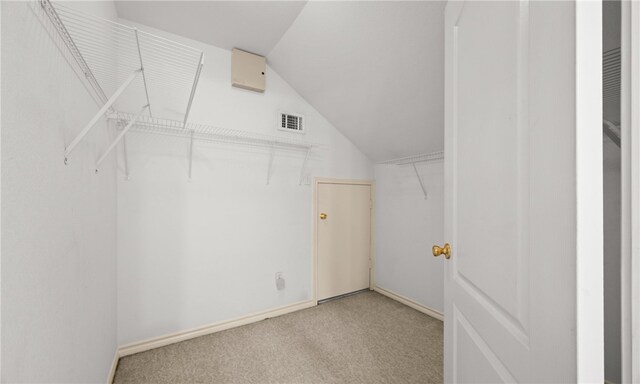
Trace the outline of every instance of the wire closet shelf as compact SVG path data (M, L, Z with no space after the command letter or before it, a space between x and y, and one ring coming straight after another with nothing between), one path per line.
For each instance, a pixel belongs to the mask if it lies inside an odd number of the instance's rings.
M401 158L393 159L377 163L383 165L410 165L412 166L424 196L425 200L428 198L428 192L423 180L418 171L416 164L421 163L425 163L441 161L444 159L444 151L436 151L438 152L427 153L414 155Z
M241 144L260 147L274 147L286 149L306 151L314 147L318 148L320 145L301 140L298 140L286 137L274 136L246 131L231 129L196 123L188 123L185 125L180 121L146 116L142 116L135 120L131 130L133 132L146 133L194 139L204 141L235 144ZM113 118L123 127L135 119L135 114L118 112Z
M389 160L380 162L377 164L390 165L407 165L419 163L436 161L440 161L444 159L444 151L438 151L436 152L420 154L399 158Z
M46 0L38 0L39 8L45 13L67 50L66 54L70 55L73 59L69 64L75 64L88 83L90 92L100 109L97 113L65 149L65 161L76 146L103 116L122 112L135 114L138 118L144 115L179 120L184 128L187 123L192 103L204 60L203 51L125 25L84 13L68 6ZM121 134L108 150L109 152L125 134ZM105 158L104 154L98 163Z
M120 130L116 138L97 161L96 171L112 150L122 141L124 148L125 173L128 178L128 166L125 135L130 131L186 138L190 139L189 168L189 180L191 176L194 140L267 147L271 148L267 178L268 185L275 149L301 150L305 155L300 175L301 185L311 150L324 146L281 136L272 136L199 124L190 123L188 119L204 60L203 51L118 23L90 15L59 3L54 4L47 0L37 0L38 7L51 22L60 39L59 48L66 46L66 55L73 58L68 62L85 77L91 94L100 108L97 113L65 149L65 162L72 151L101 118L107 116L108 120L115 121Z
M129 127L132 132L162 135L190 139L189 154L189 179L191 179L194 140L209 142L245 145L270 149L270 156L267 174L267 184L269 184L273 159L276 150L286 150L301 151L305 153L300 173L299 185L302 185L308 160L312 149L319 149L324 147L323 145L286 137L276 136L212 126L203 124L191 123L184 124L180 121L159 118L148 116L139 116L129 113L118 112L112 117L119 126Z

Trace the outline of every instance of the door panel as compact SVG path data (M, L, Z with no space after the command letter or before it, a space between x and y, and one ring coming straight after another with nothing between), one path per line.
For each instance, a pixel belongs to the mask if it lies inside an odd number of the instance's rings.
M457 382L462 383L489 383L512 382L516 381L511 376L500 360L491 350L479 334L459 311L454 310L454 323L455 328L454 333L457 347L455 359L462 362L467 361L475 361L474 370L464 369L457 371Z
M521 19L522 4L513 2L494 7L482 2L470 2L465 5L456 25L454 58L457 62L457 86L455 90L458 121L454 128L456 140L453 155L458 161L455 167L455 222L452 235L456 241L457 257L453 261L454 277L468 294L476 296L494 311L503 315L500 321L509 322L523 330L527 308L525 288L528 284L524 266L528 258L527 236L528 228L528 184L527 94L526 51L527 23ZM500 252L492 252L487 243L487 239L499 240ZM482 39L477 38L477 30L482 30ZM484 257L473 257L479 251ZM500 22L488 23L492 19Z
M369 288L371 219L370 214L371 187L367 185L340 184L320 183L318 187L318 206L317 229L318 233L317 288L317 299L321 300L363 289ZM325 219L320 219L320 212L327 215Z
M450 236L455 247L455 256L450 261L451 273L449 287L453 294L452 320L454 329L453 349L462 357L453 360L453 381L514 381L507 364L515 368L526 358L529 347L528 320L528 199L528 83L527 63L528 53L528 4L520 2L465 2L452 25L447 25L451 33L451 58L454 64L452 89L453 114L452 135L452 222ZM499 243L499 249L490 245Z

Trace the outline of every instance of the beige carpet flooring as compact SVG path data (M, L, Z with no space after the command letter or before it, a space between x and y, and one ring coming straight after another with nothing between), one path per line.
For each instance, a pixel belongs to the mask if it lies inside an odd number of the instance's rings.
M441 322L375 292L367 292L332 301L308 309L122 358L119 362L114 383L130 383L441 383L443 367L443 326Z

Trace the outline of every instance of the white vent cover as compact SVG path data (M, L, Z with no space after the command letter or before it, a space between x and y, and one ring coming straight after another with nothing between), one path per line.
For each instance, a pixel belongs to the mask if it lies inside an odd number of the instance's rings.
M279 129L282 130L291 132L304 133L304 118L300 115L296 115L288 113L280 113L279 125Z

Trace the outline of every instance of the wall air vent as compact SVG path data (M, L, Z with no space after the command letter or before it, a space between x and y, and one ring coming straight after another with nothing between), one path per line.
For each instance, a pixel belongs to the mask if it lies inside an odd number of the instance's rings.
M287 113L279 113L279 129L282 130L291 132L304 133L304 117L300 115L296 115Z

